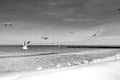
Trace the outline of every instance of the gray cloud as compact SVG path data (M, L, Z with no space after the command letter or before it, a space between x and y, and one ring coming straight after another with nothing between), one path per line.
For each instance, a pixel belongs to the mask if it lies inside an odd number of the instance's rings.
M33 11L43 14L43 13L45 14L58 16L61 15L65 17L66 16L70 16L83 17L83 14L94 17L100 17L105 16L103 17L108 16L119 15L119 11L116 10L119 8L120 8L120 4L119 6L120 1L116 0L112 1L114 0L91 0L93 1L89 0L33 0L35 1L31 0L14 0L10 1L6 0L2 0L0 1L2 8L3 12L5 8L7 10L12 10L19 9L21 11L27 10L28 12L29 10Z
M9 22L13 23L14 24L13 28L9 31L10 30L6 30L5 32L12 32L10 33L15 35L12 37L17 37L17 33L22 37L26 38L26 36L23 36L23 33L26 33L26 29L28 32L27 36L31 36L33 34L30 32L34 32L35 35L41 31L48 32L53 35L54 34L56 34L56 36L63 36L63 34L64 34L73 30L80 30L78 31L87 30L94 30L98 28L99 26L107 24L111 23L112 24L115 26L113 23L115 23L113 22L119 23L120 19L120 11L117 10L120 9L120 1L118 0L0 0L0 23ZM105 36L114 34L115 36L117 33L111 33L113 29L112 28L108 28L109 30L105 32L103 32L100 36L104 35ZM119 33L119 29L120 28L117 28L118 30L115 29L113 30ZM4 31L2 31L1 30L1 34L4 34ZM21 35L21 31L23 32ZM10 35L10 34L6 34L6 35ZM34 36L38 36L40 35L36 35ZM103 28L104 30L104 27L100 27ZM62 35L59 35L61 34L62 32ZM31 37L28 38L31 39Z

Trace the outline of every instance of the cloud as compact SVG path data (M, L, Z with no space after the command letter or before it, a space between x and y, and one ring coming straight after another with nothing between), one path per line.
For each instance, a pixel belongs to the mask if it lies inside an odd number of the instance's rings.
M119 8L120 7L119 2L120 4L120 1L106 0L91 0L93 1L89 0L34 0L36 1L28 0L30 1L26 0L25 1L23 0L15 0L9 1L5 0L1 0L0 3L0 8L2 11L2 13L9 14L11 15L9 16L13 16L17 17L19 16L18 20L19 18L20 20L20 17L24 19L31 19L35 17L38 19L38 17L49 15L48 16L58 17L61 18L61 17L66 18L73 18L82 19L80 18L84 19L89 18L94 19L92 18L103 19L110 18L111 16L115 16L120 14L118 10L117 12L117 8ZM89 19L88 20L89 22Z

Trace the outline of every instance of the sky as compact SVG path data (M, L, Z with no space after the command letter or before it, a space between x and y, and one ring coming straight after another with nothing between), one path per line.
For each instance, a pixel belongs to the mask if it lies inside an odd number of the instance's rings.
M78 45L83 44L93 44L100 45L98 44L109 45L120 45L119 40L120 42L120 9L120 1L118 0L0 0L0 44L22 44L23 41L27 41L30 40L32 45L51 44L74 44ZM1 25L5 23L11 23L12 27ZM41 38L42 36L47 37L49 39L45 40ZM96 33L98 30L100 32L95 36L91 36Z

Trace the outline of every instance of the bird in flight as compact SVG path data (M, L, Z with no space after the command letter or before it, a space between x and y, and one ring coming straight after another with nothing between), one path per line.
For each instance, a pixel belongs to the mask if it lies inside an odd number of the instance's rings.
M72 31L68 33L73 34L76 33L74 32L76 31Z
M29 45L31 41L24 41L22 49L28 49L28 43Z
M2 25L8 27L6 26L11 27L13 26L12 23L3 23Z
M100 31L98 30L94 35L93 33L92 37L98 36L97 35Z
M49 38L47 37L41 37L42 39L47 40Z

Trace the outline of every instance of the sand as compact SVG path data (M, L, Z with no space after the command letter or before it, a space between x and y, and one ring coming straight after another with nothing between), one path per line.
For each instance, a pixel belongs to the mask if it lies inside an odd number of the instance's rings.
M50 70L42 72L29 72L18 74L13 74L6 77L1 78L0 80L120 80L120 60L115 60L117 61L111 61L100 63L90 65L84 66L80 67L82 66L77 66L66 68L57 69L53 70Z
M95 59L101 59L105 57L112 56L113 56L119 53L119 51L117 50L102 50L100 51L82 52L76 53L76 52L68 54L64 53L66 54L52 55L47 55L37 56L39 55L35 56L19 57L12 57L0 58L0 75L4 73L9 73L18 72L29 71L39 69L39 70L43 69L42 70L55 68L66 67L78 65L82 65L93 61Z
M59 80L63 78L65 79L72 80L81 80L79 79L86 80L115 80L120 79L119 76L119 68L117 67L120 67L120 60L119 62L120 56L119 51L113 50L111 51L107 50L109 51L91 52L92 53L97 53L95 54L90 54L80 55L76 54L62 55L45 57L43 56L44 58L38 58L38 56L36 60L36 57L28 58L19 57L21 58L0 59L3 60L0 62L4 61L3 65L2 63L3 69L2 68L0 69L4 71L3 72L11 70L15 73L13 73L6 75L2 75L5 77L1 77L1 79L0 80L41 80L39 79L46 80ZM45 66L48 66L48 64L49 63L55 67L57 68L52 68L41 70L45 67L41 67L40 64L41 62L38 65L38 62L36 67L36 62L40 61L42 60L40 59L44 59L48 61L47 65ZM34 66L35 71L29 71L29 68L31 69L31 66ZM24 72L21 72L22 69L24 71L24 69L28 69L28 71ZM55 62L54 64L53 61L54 63L53 59L54 57ZM68 66L63 66L63 64L66 65ZM7 63L10 62L12 63L10 64ZM11 65L13 64L14 62L14 65ZM28 60L27 62L25 61ZM77 64L72 64L75 63ZM20 73L19 71L20 69ZM79 59L76 59L77 58ZM29 63L30 62L32 63ZM5 67L7 68L4 68ZM105 75L107 76L104 76ZM116 79L113 79L114 78Z

